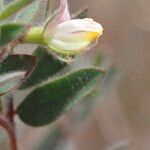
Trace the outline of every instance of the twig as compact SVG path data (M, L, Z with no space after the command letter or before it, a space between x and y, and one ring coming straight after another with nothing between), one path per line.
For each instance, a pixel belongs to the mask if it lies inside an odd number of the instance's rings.
M9 123L11 123L14 127L13 113L13 98L11 93L7 98L7 104L6 108L7 106L5 113L5 117Z
M9 123L9 122L4 119L5 118L0 117L0 126L2 126L7 132L9 136L10 142L10 144L11 150L17 150L17 145L15 133L13 126L10 124Z
M4 127L8 133L10 138L10 142L11 150L17 150L17 144L15 132L15 126L13 116L14 118L13 102L13 98L12 94L8 94L6 95L5 96L5 100L3 104L3 117L0 118L0 126Z

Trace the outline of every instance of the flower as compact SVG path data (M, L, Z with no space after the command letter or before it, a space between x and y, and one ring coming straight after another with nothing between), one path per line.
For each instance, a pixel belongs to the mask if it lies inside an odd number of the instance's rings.
M45 40L50 48L54 50L55 52L63 54L71 54L73 55L81 52L85 50L90 48L93 44L95 44L97 40L102 34L103 30L102 26L98 23L89 18L81 19L71 19L70 17L70 13L69 13L67 0L61 0L61 1L58 13L55 16L52 21L48 22L45 28L45 30L44 34Z

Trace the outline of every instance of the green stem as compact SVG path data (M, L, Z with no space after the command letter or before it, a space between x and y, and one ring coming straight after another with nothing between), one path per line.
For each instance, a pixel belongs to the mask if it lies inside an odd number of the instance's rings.
M45 42L43 33L44 31L44 27L32 27L34 28L30 28L27 32L24 37L24 41L28 43L36 43L44 45L47 43Z

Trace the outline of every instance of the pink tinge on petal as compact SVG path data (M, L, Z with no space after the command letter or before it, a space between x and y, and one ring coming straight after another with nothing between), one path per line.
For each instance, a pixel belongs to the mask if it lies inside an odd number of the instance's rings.
M54 28L59 24L68 20L70 20L70 13L68 8L68 4L67 0L60 0L60 5L58 11L58 12L54 18L49 22L46 28L47 31L52 29L53 28Z
M61 0L60 6L59 10L60 8L60 13L59 11L60 15L59 13L60 17L59 15L60 23L61 23L71 19L70 14L68 7L68 3L67 0Z

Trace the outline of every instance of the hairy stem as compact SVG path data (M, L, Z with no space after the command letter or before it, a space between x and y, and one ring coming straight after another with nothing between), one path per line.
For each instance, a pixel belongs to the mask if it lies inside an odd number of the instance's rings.
M12 94L11 94L7 96L6 108L5 109L4 116L7 120L8 122L14 126L13 113L13 98Z
M51 0L47 0L47 4L46 13L46 19L50 13L50 10Z
M11 150L17 150L17 144L15 132L15 126L13 116L14 116L13 105L13 96L12 94L8 94L6 95L5 96L5 100L3 102L3 117L0 118L0 125L5 128L8 133L10 140L10 142Z
M2 100L0 95L0 114L2 114Z
M10 140L10 144L11 150L17 150L17 145L15 133L13 126L6 120L4 118L0 117L0 126L2 126L7 132Z

